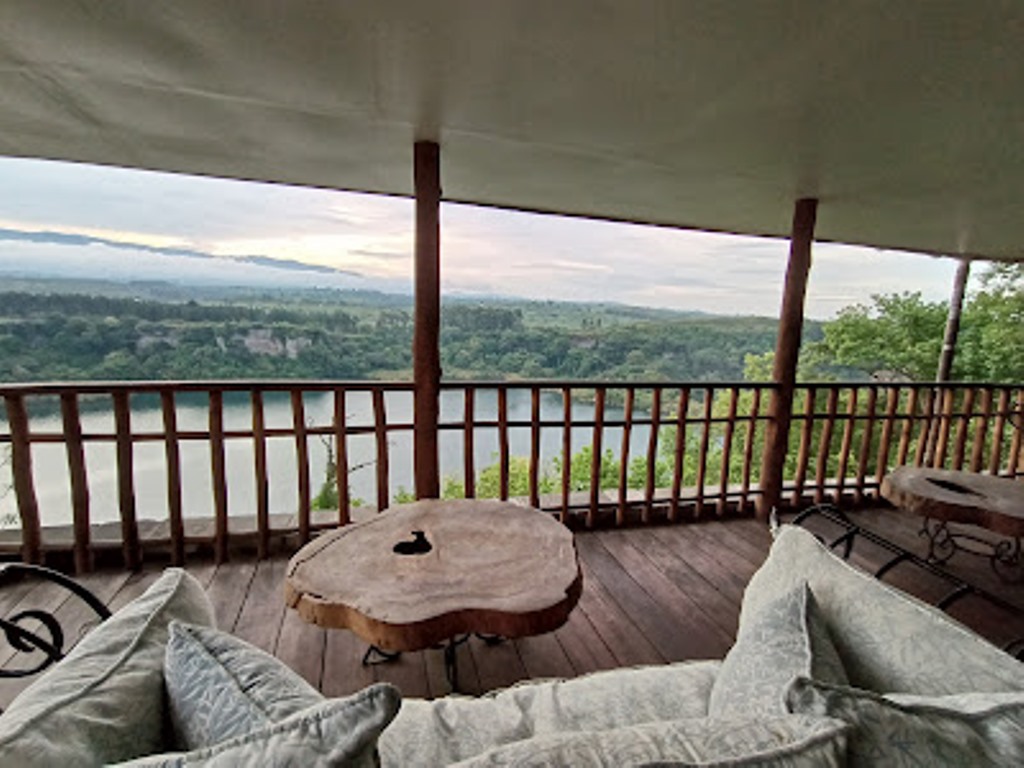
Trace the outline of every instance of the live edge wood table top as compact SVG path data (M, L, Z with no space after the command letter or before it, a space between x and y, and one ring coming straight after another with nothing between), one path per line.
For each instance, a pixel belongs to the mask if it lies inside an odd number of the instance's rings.
M413 651L427 648L465 633L483 633L511 638L539 634L561 627L579 598L583 581L571 532L549 515L531 508L490 500L427 500L393 507L369 521L348 525L317 538L298 551L289 562L285 584L286 602L307 621L328 628L348 628L373 646L388 651Z
M1024 538L1024 482L1016 480L968 472L907 466L900 467L884 478L881 487L881 495L902 510L938 521L975 525L1009 537Z

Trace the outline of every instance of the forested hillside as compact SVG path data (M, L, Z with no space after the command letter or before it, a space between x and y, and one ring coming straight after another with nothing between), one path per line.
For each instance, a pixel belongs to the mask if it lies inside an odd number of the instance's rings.
M312 292L237 293L183 301L175 291L147 284L137 295L87 295L83 293L45 293L37 282L30 291L0 293L0 381L234 378L408 378L411 366L412 315L409 297L334 291ZM742 377L745 358L772 350L776 326L773 318L721 317L610 305L475 299L455 299L445 303L442 313L442 364L447 378L563 378L689 380L735 380ZM820 339L820 329L812 324L809 334ZM61 283L60 290L73 290L75 286Z

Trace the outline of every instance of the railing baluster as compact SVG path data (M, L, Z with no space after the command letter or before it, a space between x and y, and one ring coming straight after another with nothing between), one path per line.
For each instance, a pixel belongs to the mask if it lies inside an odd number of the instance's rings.
M1002 446L1004 438L1006 415L1009 409L1010 395L1010 390L1005 388L1000 390L995 422L992 433L992 445L989 458L988 472L993 476L1000 475L1002 451Z
M722 464L718 498L716 508L716 514L720 517L724 515L726 510L731 458L731 451L738 404L738 390L735 386L730 391L730 395L722 447Z
M601 491L601 468L604 412L605 406L605 388L598 386L595 390L594 423L592 442L592 459L591 472L590 499L586 523L588 528L594 527L597 515L599 498Z
M934 389L926 389L925 394L923 412L920 418L921 422L914 458L914 465L921 468L924 464L933 429L933 407L935 399ZM913 420L917 419L916 410L918 396L918 391L915 387L911 392L908 408L908 412L913 415L907 420L913 427ZM901 448L901 458L900 465L904 464L905 453Z
M634 387L626 388L624 408L624 423L620 451L619 483L618 494L618 506L615 519L616 525L624 525L626 515L628 484L628 472L630 440L632 428L635 392Z
M816 466L814 504L820 504L824 502L828 463L830 456L831 442L838 402L839 389L834 386L829 388L826 410L826 415L819 441L819 447Z
M1007 469L1008 476L1015 477L1021 473L1022 439L1024 436L1024 387L1018 391L1016 412L1016 416L1013 423L1015 427L1012 438Z
M954 406L954 390L947 388L942 391L941 407L938 438L932 467L941 468L945 465Z
M852 447L853 435L859 392L858 388L852 387L850 391L850 396L846 422L843 431L837 468L836 488L835 497L836 504L841 504L844 491L850 451Z
M120 390L113 393L116 448L116 463L118 483L118 492L124 557L127 568L134 570L141 566L141 553L136 513L136 501L134 488L133 449L129 395L128 390Z
M464 486L466 498L475 498L475 446L474 442L475 424L475 391L473 387L467 386L464 392L464 428L463 432L464 452Z
M806 393L804 415L798 452L796 469L794 479L794 488L792 496L792 507L799 508L803 503L803 497L812 442L817 390L812 386L808 386Z
M866 407L866 415L860 450L855 483L854 504L862 503L864 495L865 478L867 471L874 427L878 392L876 387L869 387Z
M536 508L540 506L539 497L540 443L541 435L540 421L541 407L541 393L539 387L532 387L531 392L531 425L529 471L529 502L532 507Z
M73 544L75 568L77 575L92 570L91 532L90 527L90 499L85 460L82 431L77 396L74 392L64 392L60 395L64 438L68 464L72 501L74 540Z
M653 509L653 499L655 487L657 455L660 425L662 392L661 388L657 387L652 390L651 426L648 439L645 491L645 501L642 513L642 521L646 524L650 522Z
M34 487L28 412L22 395L12 394L4 396L10 430L11 446L11 472L21 522L22 538L22 558L25 563L38 564L42 562L42 538L37 498Z
M571 434L572 426L572 409L571 390L568 386L562 389L563 403L562 466L562 504L560 514L560 519L563 524L568 523L569 513L569 499L571 483L571 464L572 442Z
M958 419L956 438L953 456L953 470L962 470L965 454L967 436L972 418L975 395L975 391L972 387L965 391L962 403L962 410Z
M349 469L347 438L346 397L346 389L339 388L334 391L333 405L333 417L335 452L335 479L338 501L338 525L343 526L350 523L350 501L348 477Z
M291 389L290 396L292 409L293 427L296 449L298 500L298 519L299 537L301 544L309 541L311 533L310 517L311 505L311 494L308 440L303 394L302 389Z
M669 514L670 521L675 522L679 519L679 505L682 487L685 464L686 430L689 405L689 388L685 387L680 389L676 421L676 430L675 453L673 469L671 508Z
M991 417L993 396L992 388L986 387L982 391L981 411L976 419L970 464L970 472L981 472L988 426Z
M226 562L228 555L228 539L229 535L228 516L228 493L226 475L223 400L223 392L219 390L209 390L209 428L211 459L211 470L215 517L215 559L218 564Z
M269 524L269 489L263 391L254 388L250 394L253 438L256 502L257 544L258 558L263 559L268 556L270 535Z
M704 392L703 417L703 426L699 451L696 481L695 515L698 519L703 515L705 499L705 488L707 464L707 456L710 443L711 419L712 415L714 392L713 388L707 387Z
M752 403L748 416L746 433L744 439L744 453L740 496L738 504L738 511L741 515L747 512L750 488L753 453L755 435L759 413L761 397L761 388L753 388L752 393Z
M899 389L896 385L888 387L885 417L881 434L875 474L876 480L879 484L887 473L888 467L888 461L896 411L899 399Z
M387 440L385 399L383 390L375 389L372 392L372 400L374 416L374 427L376 450L376 492L378 513L382 512L388 508L390 495L389 482L389 454Z
M501 385L497 390L499 456L500 468L500 485L499 494L501 500L507 500L509 496L509 483L510 461L508 415L507 388Z
M164 436L165 459L167 470L167 494L171 548L171 564L177 566L184 565L185 539L182 509L181 476L181 466L174 389L161 389L160 394Z

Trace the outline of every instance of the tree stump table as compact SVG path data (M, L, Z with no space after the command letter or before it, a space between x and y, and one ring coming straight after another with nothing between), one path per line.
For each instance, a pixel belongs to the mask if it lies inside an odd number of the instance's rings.
M902 510L924 517L921 534L927 537L929 546L927 558L930 562L944 563L958 550L989 557L992 567L1000 578L1018 580L1022 577L1021 539L1024 535L1024 481L960 471L903 466L884 478L880 490L882 496ZM948 527L950 523L977 526L1008 538L995 542L969 532Z
M581 592L582 579L572 533L552 517L532 508L491 500L426 500L394 507L369 521L348 525L317 538L295 553L288 566L285 584L286 603L307 621L326 628L348 628L384 655L430 648L444 643L445 663L453 689L457 689L455 646L471 633L511 638L540 634L556 629L566 621Z

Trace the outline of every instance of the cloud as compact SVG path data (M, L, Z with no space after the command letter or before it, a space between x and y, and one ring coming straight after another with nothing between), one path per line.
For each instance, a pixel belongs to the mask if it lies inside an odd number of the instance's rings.
M414 204L408 199L42 161L0 158L0 186L7 229L78 234L91 240L79 244L41 244L32 257L39 260L42 245L50 249L46 264L61 256L85 271L91 258L97 272L110 269L163 271L171 258L188 258L182 251L221 258L192 258L187 269L194 275L215 265L216 280L255 279L252 275L285 274L288 270L272 270L273 263L309 266L302 279L332 285L352 271L362 275L361 284L396 286L407 292L413 277ZM675 309L740 314L778 314L789 246L785 240L744 237L533 214L466 205L442 205L442 291L575 301L612 301ZM849 246L817 244L808 289L807 316L826 318L848 303L867 301L872 293L918 290L929 300L947 299L955 266L954 261ZM240 256L252 260L242 270ZM237 261L230 269L220 263Z

